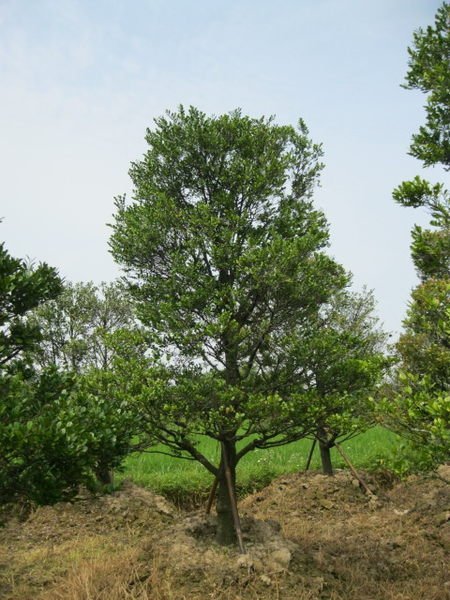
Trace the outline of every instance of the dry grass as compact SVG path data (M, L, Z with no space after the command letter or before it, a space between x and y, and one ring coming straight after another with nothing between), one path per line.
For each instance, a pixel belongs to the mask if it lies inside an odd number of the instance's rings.
M115 556L100 556L96 559L86 560L70 569L68 573L58 581L52 589L39 595L39 600L113 600L132 599L147 600L151 598L147 593L145 586L141 583L138 571L139 564L138 559L138 550L129 548Z
M240 507L244 516L280 521L283 534L295 547L288 572L271 574L269 579L260 571L236 568L236 551L211 548L206 540L176 537L183 515L175 512L169 517L161 513L152 494L132 487L106 499L88 499L72 506L62 505L38 511L27 523L11 522L0 532L0 597L4 600L382 600L443 600L450 597L450 577L448 573L450 492L448 484L438 479L417 477L388 489L377 489L377 482L368 478L379 500L370 502L352 482L347 473L340 473L331 479L314 474L282 477L263 490L245 499Z

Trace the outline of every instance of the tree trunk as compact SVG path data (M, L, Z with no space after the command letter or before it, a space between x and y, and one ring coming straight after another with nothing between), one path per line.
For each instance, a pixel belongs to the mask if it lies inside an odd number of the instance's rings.
M103 485L112 485L114 477L113 476L113 471L102 465L98 465L97 469L96 470L96 475L99 482Z
M321 458L323 474L327 475L332 476L334 475L329 444L319 439L320 454Z
M234 497L236 497L235 485L236 479L236 450L234 442L226 442L222 444L221 457L216 506L217 516L217 528L216 539L219 544L224 545L231 545L236 543L236 534L233 516L233 512L225 470L225 465L224 452L226 452L227 461L230 471Z

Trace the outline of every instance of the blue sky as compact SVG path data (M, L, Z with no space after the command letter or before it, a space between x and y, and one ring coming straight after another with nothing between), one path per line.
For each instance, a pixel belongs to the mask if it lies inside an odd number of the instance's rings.
M0 159L2 167L1 237L13 254L50 262L69 280L111 280L119 274L107 250L108 227L113 211L113 196L130 191L128 164L145 152L144 135L153 118L181 103L196 105L206 112L219 114L239 107L253 116L275 114L279 123L294 123L302 116L314 141L323 143L326 168L316 198L330 222L331 253L353 273L356 288L366 285L374 289L380 316L389 330L399 332L411 289L417 283L409 252L411 224L427 222L426 214L394 205L391 190L402 181L422 172L419 162L407 155L411 135L424 120L424 95L400 88L407 68L407 49L415 29L432 23L440 2L433 0L283 0L275 1L157 0L0 0ZM438 168L425 173L433 181L446 179Z

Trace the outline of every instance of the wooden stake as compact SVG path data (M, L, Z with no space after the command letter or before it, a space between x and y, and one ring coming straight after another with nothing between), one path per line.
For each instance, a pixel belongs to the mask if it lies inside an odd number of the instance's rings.
M217 489L218 484L220 479L216 476L212 485L208 499L206 510L206 514L209 515L213 504Z
M373 492L370 489L358 473L352 464L349 458L345 453L339 444L335 442L334 444L336 448L350 469L353 475L358 481L365 491L369 496L374 496Z
M232 478L227 456L225 444L222 441L222 447L224 464L225 474L232 512L235 529L238 542L239 548L241 554L247 554L243 543L243 539L241 527L235 494L234 494Z
M312 458L315 448L317 442L317 438L315 436L309 453L309 454L305 468L305 471L308 471L311 463Z

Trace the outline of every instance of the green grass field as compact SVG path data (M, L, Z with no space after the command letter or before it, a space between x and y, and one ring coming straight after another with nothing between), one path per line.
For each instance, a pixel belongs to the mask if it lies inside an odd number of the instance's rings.
M181 500L187 496L203 498L212 484L212 475L197 462L156 454L139 453L129 456L125 463L125 469L118 477L119 482L125 478L131 479L136 483L173 498L175 500ZM265 486L276 476L304 469L311 446L311 440L301 440L291 444L267 450L256 450L245 456L239 464L237 473L238 487L244 494ZM371 468L380 460L388 461L391 454L400 443L398 436L380 427L376 427L342 444L343 449L357 468ZM217 464L218 460L218 444L206 438L200 442L199 448ZM332 454L333 463L336 468L345 467L345 463L334 448ZM310 469L320 469L319 451L316 447Z

